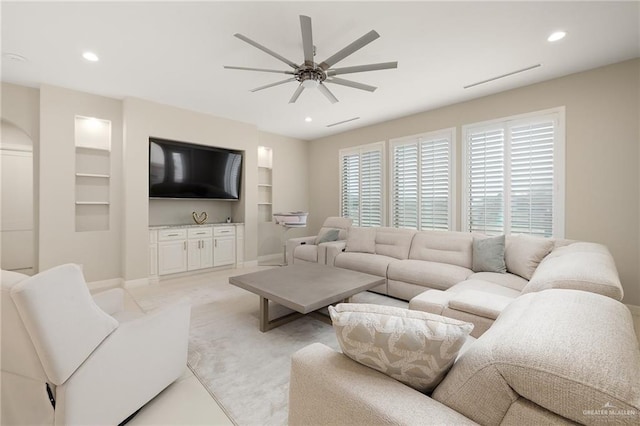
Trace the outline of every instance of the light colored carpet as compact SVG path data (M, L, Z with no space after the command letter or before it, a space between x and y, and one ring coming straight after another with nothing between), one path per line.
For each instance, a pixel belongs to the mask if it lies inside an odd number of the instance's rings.
M259 296L228 284L226 276L218 276L195 284L178 286L172 290L152 295L146 295L133 291L132 296L145 312L186 297L192 302L192 314L190 334L188 364L194 373L235 423L241 426L258 425L287 425L290 358L295 351L315 342L321 342L335 349L339 348L332 327L320 321L307 317L299 319L265 333L259 332ZM408 303L366 292L354 297L353 302L385 304L406 307ZM273 309L275 317L290 311L278 306Z

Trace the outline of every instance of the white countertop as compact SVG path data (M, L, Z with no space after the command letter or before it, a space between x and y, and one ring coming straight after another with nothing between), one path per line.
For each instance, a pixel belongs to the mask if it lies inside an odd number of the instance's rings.
M201 225L197 224L184 224L162 225L157 225L149 226L149 230L154 230L174 228L181 228L202 227L225 226L231 226L244 225L244 223L238 223L234 222L230 223L224 222L220 222L218 223L206 223Z

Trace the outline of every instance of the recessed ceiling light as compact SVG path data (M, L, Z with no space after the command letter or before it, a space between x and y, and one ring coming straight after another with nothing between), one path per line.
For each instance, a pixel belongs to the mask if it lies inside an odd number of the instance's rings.
M82 55L85 60L92 62L96 62L100 59L99 58L95 53L88 51L87 51L82 54Z
M306 117L305 120L305 122L311 122L312 120L312 118L310 117Z
M550 42L554 42L558 41L562 39L566 36L566 32L562 31L558 31L554 32L546 39Z

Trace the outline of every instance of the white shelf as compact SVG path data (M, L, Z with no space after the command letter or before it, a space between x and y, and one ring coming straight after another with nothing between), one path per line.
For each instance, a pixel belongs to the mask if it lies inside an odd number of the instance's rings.
M272 185L270 184L258 184L258 187L272 187Z
M259 202L258 205L272 205L272 203L270 202Z
M110 175L106 174L102 174L86 173L76 173L76 177L80 177L99 178L110 178Z
M108 205L111 203L104 201L76 201L75 204L78 205Z

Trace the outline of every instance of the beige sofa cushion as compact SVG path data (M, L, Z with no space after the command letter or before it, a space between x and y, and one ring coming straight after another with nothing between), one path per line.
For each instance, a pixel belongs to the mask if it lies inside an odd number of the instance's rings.
M505 262L508 271L529 280L540 263L554 248L554 240L546 238L524 235L519 235L515 236L507 236L506 240L505 255Z
M411 246L411 250L409 254L409 259L420 260L424 260L460 266L469 269L472 267L472 250L473 234L464 232L444 231L421 231L416 233Z
M376 245L375 243L376 239L376 228L355 227L351 227L348 233L346 245L346 252L371 253L375 253Z
M474 272L469 269L456 265L420 260L398 260L389 264L387 274L389 279L437 289L447 289L460 282L466 279Z
M501 314L490 329L457 361L447 376L433 393L433 398L481 424L500 424L505 418L512 404L522 397L551 412L583 424L596 424L600 421L588 412L611 405L636 414L625 419L617 416L614 420L636 425L640 419L640 354L630 312L624 305L608 297L583 291L553 289L524 295L513 301Z
M558 248L546 257L536 270L528 285L523 289L523 293L529 293L554 288L561 288L583 290L604 295L617 300L622 300L623 290L617 272L614 260L606 247L600 244L581 242Z
M501 286L518 291L522 291L523 288L528 284L527 280L517 275L509 273L502 273L482 272L471 274L471 276L467 279L485 281L501 285Z
M413 238L417 231L412 230L385 227L376 228L375 251L376 254L392 257L398 259L407 259L409 254Z
M303 245L295 246L293 254L294 258L309 262L318 262L318 254L319 246L311 244L305 244Z
M397 259L387 256L365 253L344 252L336 256L334 263L335 267L343 268L357 271L379 276L386 277L388 265Z
M474 325L436 315L394 307L362 304L339 304L335 307L328 307L337 337L344 354L356 361L383 373L422 392L429 392L440 382L453 363Z

